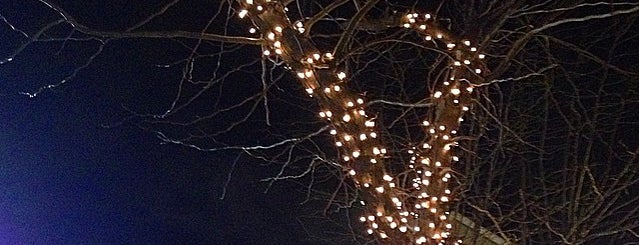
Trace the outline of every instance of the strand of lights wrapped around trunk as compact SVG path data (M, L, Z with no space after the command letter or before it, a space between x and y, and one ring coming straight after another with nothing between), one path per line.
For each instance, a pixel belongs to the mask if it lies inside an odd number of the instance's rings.
M298 21L293 23L287 18L286 9L280 2L267 0L239 0L242 9L238 12L240 18L249 17L254 25L248 32L261 34L264 40L263 56L277 56L289 66L304 87L308 95L316 99L321 109L317 115L331 125L330 134L334 136L344 168L344 173L354 181L361 192L361 204L365 206L366 214L358 218L367 227L366 232L379 238L379 243L396 244L429 244L462 243L450 234L452 225L448 219L447 203L452 199L448 184L451 177L451 164L460 159L453 154L453 147L457 146L456 135L464 112L469 109L470 95L473 91L472 81L480 79L481 69L474 67L483 57L469 41L457 39L447 30L437 26L431 15L412 13L405 15L398 27L412 28L422 35L425 41L445 46L443 50L451 56L449 78L437 85L437 90L430 96L438 111L422 122L427 138L408 152L411 156L409 166L411 181L405 186L387 171L385 159L387 151L379 138L374 119L366 114L365 99L347 90L344 85L349 75L336 69L333 60L334 53L321 53L306 36L302 35L306 31L303 22Z

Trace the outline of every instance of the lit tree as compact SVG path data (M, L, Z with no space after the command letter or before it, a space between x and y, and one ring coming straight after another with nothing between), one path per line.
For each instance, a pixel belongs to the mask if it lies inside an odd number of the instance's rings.
M181 3L173 1L114 32L91 27L51 0L39 0L57 16L37 31L22 31L20 24L2 16L6 26L25 41L0 62L9 63L28 47L42 42L89 43L96 45L93 53L63 80L23 94L32 97L65 84L91 65L111 43L124 39L169 39L191 50L185 58L165 67L179 67L181 72L176 95L162 113L139 113L132 109L124 121L136 123L155 132L161 140L205 151L234 151L268 163L280 170L267 182L288 179L307 180L311 195L328 200L326 211L350 210L358 215L350 220L358 224L348 243L372 241L383 244L481 243L473 233L462 229L469 219L495 233L503 242L576 244L639 239L638 165L639 142L628 134L638 121L637 70L629 64L636 56L636 20L639 4L577 1L568 3L507 1L453 1L396 3L391 1L285 1L253 0L223 1L206 16L208 22L195 31L162 29L161 20ZM248 79L253 93L237 100L226 83ZM330 193L320 193L312 187L317 179L325 180L327 174L339 182ZM210 111L195 112L188 109L213 97L215 102ZM228 138L245 129L259 136L255 141ZM282 112L299 113L298 117L285 116ZM248 54L256 59L241 60Z

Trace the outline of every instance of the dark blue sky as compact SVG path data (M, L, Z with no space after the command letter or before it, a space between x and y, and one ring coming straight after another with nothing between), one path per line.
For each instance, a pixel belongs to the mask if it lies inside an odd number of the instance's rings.
M151 90L176 81L149 68L151 63L144 63L147 58L170 57L175 54L169 48L163 52L149 52L139 41L112 43L98 60L61 88L46 91L33 99L17 94L22 91L31 91L39 86L58 81L80 64L95 46L90 43L69 43L62 50L59 44L53 48L47 44L33 44L11 62L0 66L0 192L0 244L162 244L303 244L306 236L298 221L300 203L305 196L293 182L280 182L264 195L265 184L258 180L269 171L246 159L242 159L234 171L225 200L219 200L235 153L209 154L173 145L164 145L151 133L127 123L113 128L105 128L100 125L115 122L124 115L121 104L135 105L145 108L162 107L153 97L170 95L175 86ZM0 5L0 13L26 30L32 31L51 17L37 1L4 1ZM5 25L0 24L0 56L6 56L23 41ZM129 87L142 91L148 89L149 93L135 94ZM156 83L158 76L163 76L165 84ZM131 54L130 49L148 53ZM88 10L101 6L87 5Z
M44 93L33 99L17 96L1 96L0 101L3 105L0 116L3 125L0 130L0 244L163 243L183 242L233 244L263 244L265 239L270 243L296 243L301 231L294 211L300 199L285 189L293 187L285 183L277 184L271 193L262 194L264 187L251 172L257 170L243 160L236 170L225 200L219 200L232 159L198 152L173 145L162 145L152 134L133 127L125 126L109 129L100 127L108 111L98 102L86 102L94 98L90 91ZM289 231L295 236L289 237Z

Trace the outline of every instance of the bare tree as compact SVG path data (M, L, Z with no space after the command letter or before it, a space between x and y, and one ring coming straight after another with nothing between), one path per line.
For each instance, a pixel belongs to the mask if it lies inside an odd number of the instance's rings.
M179 8L200 8L178 0L154 7L152 11L114 28L101 28L53 0L39 0L52 14L37 22L38 29L24 30L28 25L0 12L4 25L20 42L0 61L0 65L10 64L30 47L40 45L79 45L90 52L60 81L21 93L31 98L71 82L77 74L91 68L104 50L116 48L121 40L166 41L167 48L180 48L188 51L161 67L180 74L170 85L176 92L163 109L147 112L130 104L121 123L134 123L154 132L160 140L209 152L233 152L273 166L277 173L264 181L298 180L308 185L309 199L325 200L324 215L342 215L345 233L331 242L396 244L483 243L471 232L459 229L467 218L497 235L502 243L555 243L576 244L639 240L638 137L632 130L639 124L637 59L639 2L574 1L564 2L544 1L291 1L258 0L222 1L188 25L165 26L164 22ZM252 136L238 140L238 132Z

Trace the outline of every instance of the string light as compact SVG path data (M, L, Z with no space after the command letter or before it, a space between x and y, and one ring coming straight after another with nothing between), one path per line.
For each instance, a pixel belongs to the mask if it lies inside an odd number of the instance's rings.
M466 67L476 63L476 59L484 59L484 54L470 54L478 50L467 40L455 40L451 34L430 23L432 14L407 13L400 26L414 29L424 36L424 40L443 44L446 48L445 52L459 52L460 56L453 56L456 60L452 61L451 68L456 76L450 76L450 81L443 81L442 85L451 86L433 93L433 98L444 98L433 103L444 106L445 110L451 110L450 115L459 119L455 122L435 117L433 121L423 120L422 125L430 135L427 141L415 144L422 147L407 152L412 155L410 167L415 174L407 188L413 187L415 191L402 188L393 191L397 185L392 174L384 173L380 175L370 171L384 171L384 168L363 167L357 171L352 167L355 162L367 161L373 166L383 161L388 151L377 138L375 120L367 117L363 98L356 97L347 90L333 83L345 82L347 76L345 72L336 72L332 74L340 81L318 81L325 78L315 71L316 67L333 67L326 62L332 62L334 54L314 52L307 54L296 60L286 59L292 54L285 54L283 50L296 50L285 48L298 43L289 43L291 39L279 39L283 35L300 35L293 32L283 33L285 28L290 28L301 33L305 33L304 24L300 21L289 23L282 9L272 8L272 4L259 5L270 0L244 0L244 8L237 13L239 17L261 18L259 14L265 11L281 15L282 23L270 23L249 29L249 33L255 33L259 30L272 30L263 34L267 42L263 54L268 57L274 53L281 56L285 62L297 62L295 73L302 83L306 86L305 90L308 95L319 100L324 109L318 114L334 127L328 132L335 137L335 144L340 150L346 171L361 188L370 188L371 184L375 187L369 190L373 199L367 200L370 213L378 216L381 220L376 220L374 215L363 216L358 219L367 225L367 233L383 239L390 238L393 230L412 234L415 243L421 244L425 243L432 244L444 243L453 225L441 222L448 219L445 207L439 205L450 201L450 191L442 182L447 182L453 177L449 172L442 173L443 169L450 167L451 162L458 162L460 157L451 155L451 148L457 143L449 141L452 135L456 134L456 129L463 120L460 114L469 110L467 94L462 94L462 89L472 94L473 86L459 85L462 80L469 81L473 78L464 77L465 69L481 75L482 69L475 67ZM398 193L408 194L410 198L424 198L419 201L412 201L403 202L397 197ZM385 210L384 205L385 200L392 201L394 211ZM342 115L340 120L331 119L334 111L336 115ZM315 88L325 92L313 97ZM421 220L429 221L427 230ZM374 176L381 176L382 181L370 178ZM417 161L422 164L412 165ZM441 180L438 184L429 185ZM266 23L257 21L253 23ZM362 199L361 204L366 205Z

